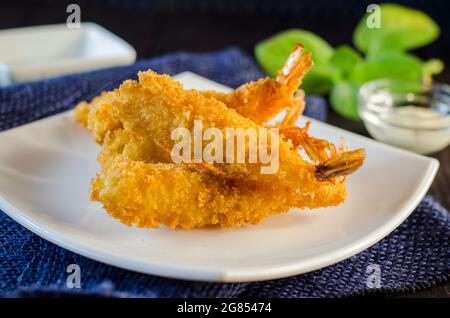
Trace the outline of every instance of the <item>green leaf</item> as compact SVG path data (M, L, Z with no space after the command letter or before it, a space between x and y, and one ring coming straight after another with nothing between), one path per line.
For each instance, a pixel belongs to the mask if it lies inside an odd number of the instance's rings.
M257 44L255 48L255 55L258 62L266 72L272 76L276 76L277 72L284 64L295 44L300 43L304 46L307 52L312 52L312 59L316 65L323 65L328 63L333 53L333 48L323 39L311 32L299 29L292 29L277 34Z
M366 61L361 62L356 65L349 77L350 81L362 84L363 83L373 80L386 78L393 79L413 81L419 81L422 79L423 71L423 62L416 57L406 53L396 52L386 52L369 57Z
M437 59L431 59L427 61L426 61L423 66L423 71L424 75L429 76L436 75L442 72L444 68L444 64L441 60Z
M346 45L341 45L335 49L334 54L331 59L331 63L337 67L343 76L343 77L347 77L358 63L362 61L362 57L352 48Z
M315 65L306 76L301 84L301 88L308 94L328 94L332 88L333 84L341 78L339 73L337 69L330 65L326 65L322 66L318 65Z
M356 83L344 82L337 82L333 87L330 94L330 100L332 107L337 113L346 118L357 121L359 120L359 117L357 109L358 107L358 96L360 85Z
M356 47L363 52L370 54L385 51L397 51L408 50L418 48L428 44L435 40L439 35L440 31L439 26L427 15L421 11L394 4L383 4L379 6L380 8L380 28L370 28L367 23L374 20L376 12L367 13L361 20L356 28L353 36L353 40Z

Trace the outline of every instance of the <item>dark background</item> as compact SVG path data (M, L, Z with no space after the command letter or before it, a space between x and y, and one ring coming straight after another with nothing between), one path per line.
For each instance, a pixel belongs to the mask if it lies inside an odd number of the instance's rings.
M301 28L310 30L326 39L333 46L352 43L353 30L365 12L368 5L379 1L335 0L309 0L305 1L283 0L165 0L102 0L80 1L30 0L0 1L0 29L67 22L66 6L71 3L78 3L81 8L81 20L99 23L131 44L136 50L139 58L145 58L181 50L188 51L207 51L219 49L229 46L237 46L251 54L256 43L280 31L291 28ZM429 14L441 27L441 35L433 44L412 52L424 59L439 58L445 62L446 68L436 79L443 82L450 83L450 1L442 0L411 0L409 1L389 1L419 9ZM450 210L450 149L448 148L432 156L440 160L441 167L429 193ZM394 295L388 296L411 297L450 297L450 282L420 292ZM327 118L330 123L361 134L368 135L362 124L342 119L330 111Z
M352 35L354 28L365 12L368 5L380 1L344 0L295 0L164 0L94 0L88 1L24 0L0 1L0 29L65 22L67 17L66 8L69 3L80 4L82 21L91 21L99 23L126 40L137 50L138 58L153 56L180 50L199 51L207 51L235 45L251 53L256 43L279 31L294 27L308 29L323 37L333 46L345 43L352 43ZM429 14L440 25L442 33L438 40L426 47L413 52L424 58L438 57L446 62L450 62L450 18L450 2L446 0L411 0L407 1L389 1L419 9Z

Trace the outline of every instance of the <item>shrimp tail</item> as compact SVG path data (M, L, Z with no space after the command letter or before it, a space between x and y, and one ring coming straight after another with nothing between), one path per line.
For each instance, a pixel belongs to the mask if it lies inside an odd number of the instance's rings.
M308 157L316 166L316 178L320 181L325 181L333 178L350 174L357 170L362 164L366 155L364 149L359 149L352 151L344 151L344 148L341 143L338 149L331 143L325 140L312 137L307 133L311 122L307 121L305 128L293 127L280 128L281 133L283 134L284 138L290 140L294 148L302 147Z
M305 106L305 101L304 99L305 95L303 90L299 89L298 89L295 94L293 99L293 103L289 109L288 113L286 115L278 126L280 128L291 127L295 126L295 124L298 119L303 113Z
M313 62L311 58L311 51L303 55L304 47L300 44L296 44L283 67L278 73L276 81L287 89L288 95L293 96L292 102L284 119L279 125L279 127L290 127L295 126L295 123L302 114L305 106L304 93L299 87L302 81L305 76L313 66Z
M282 69L280 69L277 76L276 81L284 86L288 87L292 94L297 90L305 76L312 67L313 66L313 62L311 58L311 51L303 55L304 47L300 44L296 44L293 49L284 65Z
M284 139L290 140L294 148L303 148L305 152L308 157L312 162L317 164L322 163L337 155L337 151L335 146L331 143L326 140L315 138L309 135L308 132L310 125L310 121L307 121L305 127L281 127L280 131L284 137Z
M361 148L351 151L347 151L329 159L329 160L323 163L316 166L316 177L319 181L323 181L331 179L336 177L349 175L357 170L363 163L366 156L365 150Z

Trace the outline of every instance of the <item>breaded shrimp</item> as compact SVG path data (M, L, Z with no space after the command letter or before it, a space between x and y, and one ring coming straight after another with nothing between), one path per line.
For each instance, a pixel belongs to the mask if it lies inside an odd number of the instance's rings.
M295 93L298 89L304 77L313 65L310 52L303 55L304 47L298 43L294 47L283 68L279 71L276 79L268 78L264 78L257 81L244 84L233 91L229 93L220 93L213 91L206 91L201 93L205 96L212 97L222 102L229 108L235 109L237 112L259 124L264 124L286 108L288 109L288 113L285 119L284 125L288 124L287 120L297 117L303 110L304 106L303 93L295 98Z
M186 165L168 164L161 163L150 164L139 161L128 160L119 155L112 158L103 168L102 172L93 179L91 187L91 199L102 203L105 208L110 214L126 224L141 227L159 227L162 223L172 228L179 227L188 229L213 225L224 227L239 226L247 224L256 224L269 215L287 212L291 208L312 208L336 205L343 201L346 195L345 186L341 183L334 185L328 182L313 192L307 192L297 193L289 189L276 188L263 186L256 183L219 178L204 171L193 170Z
M109 213L129 225L134 224L141 227L158 227L161 223L173 227L191 228L211 225L228 226L238 226L257 223L270 214L287 212L290 208L316 208L340 204L346 197L344 176L353 172L361 166L365 156L363 149L345 152L327 141L314 138L308 134L309 123L305 128L294 127L296 119L301 115L304 105L304 93L297 89L303 77L312 65L310 55L302 55L303 47L297 45L276 80L266 79L244 85L230 94L184 90L181 84L164 75L159 75L151 71L139 73L139 81L125 81L116 91L104 93L90 103L80 102L75 111L75 118L92 132L96 141L103 146L99 159L102 170L92 181L91 198L102 203ZM216 128L223 132L228 128L254 129L259 132L266 128L264 124L279 112L287 108L289 112L280 124L281 140L272 132L268 133L268 152L272 151L271 141L276 140L279 152L279 168L274 174L261 174L262 162L252 163L227 163L193 162L185 164L174 164L171 156L174 145L172 134L175 128L183 127L192 131L196 121L201 119L204 129ZM308 161L297 153L297 147L303 147L308 157ZM244 146L245 158L249 158L249 145Z
M346 198L344 182L326 182L311 188L300 191L272 184L265 185L243 179L235 180L215 175L194 166L157 162L153 156L146 158L143 149L132 133L121 129L106 133L99 159L103 170L92 180L91 191L91 199L100 202L110 214L128 225L133 224L142 227L157 227L162 224L172 227L192 228L213 225L225 227L257 223L269 215L287 212L291 208L313 208L337 205Z
M346 195L344 180L333 182L313 181L310 187L299 190L272 184L262 184L243 179L236 180L221 177L193 166L157 162L153 156L146 158L145 152L133 134L123 129L118 129L106 134L99 158L102 170L93 180L91 188L91 199L102 203L109 213L123 222L143 227L158 227L161 223L173 227L193 228L207 225L238 226L257 223L270 214L284 213L291 208L313 208L337 205L345 199Z
M230 93L221 93L213 91L204 91L200 92L203 96L215 98L244 116L259 124L263 124L285 109L289 110L280 126L285 127L293 126L296 120L304 110L304 92L298 89L302 80L312 66L311 54L303 54L304 48L298 43L294 48L282 69L280 70L276 79L264 78L257 81L244 84ZM120 122L111 111L112 103L115 97L115 91L105 92L95 98L89 103L82 101L75 108L75 117L78 122L93 132L95 140L100 144L106 131L120 128Z
M212 98L206 98L195 90L183 90L182 85L165 75L159 75L151 71L138 73L139 82L129 80L124 82L115 92L117 97L113 104L113 113L119 118L124 128L130 131L139 138L147 140L157 146L159 155L163 158L162 162L173 162L170 154L176 142L172 138L172 132L175 128L184 127L192 132L195 120L201 120L205 129L213 127L222 131L224 137L226 128L230 127L247 129L252 128L259 132L263 127L244 117L217 100ZM279 140L278 144L279 154L279 167L277 172L272 174L261 174L261 168L267 165L260 162L254 163L224 163L204 164L203 167L221 175L231 178L239 178L268 183L274 182L290 186L294 188L304 188L314 185L316 166L302 158L290 142ZM364 156L356 157L362 153L358 152L353 159L355 163L362 164ZM276 137L268 131L268 153L271 149L271 139ZM247 159L249 149L248 144L245 149ZM203 148L207 145L208 141L203 141ZM190 148L194 150L194 145Z

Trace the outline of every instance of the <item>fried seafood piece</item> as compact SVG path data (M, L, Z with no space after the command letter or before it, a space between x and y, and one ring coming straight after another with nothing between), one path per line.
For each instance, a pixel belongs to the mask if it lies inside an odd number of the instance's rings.
M311 58L311 53L303 54L304 48L301 44L295 45L284 66L278 73L276 79L267 77L254 82L247 83L242 85L235 90L229 93L221 93L213 91L206 91L201 93L207 97L212 97L222 102L228 107L234 109L243 116L248 118L259 124L263 124L270 120L276 115L285 109L288 109L288 113L282 123L283 126L292 125L292 118L296 119L303 111L304 107L304 95L302 92L296 93L304 77L313 65Z
M310 53L303 54L304 50L303 45L297 44L292 51L285 64L278 74L276 80L268 77L254 82L244 84L230 93L221 93L213 91L204 91L200 93L206 97L214 98L222 102L229 108L235 109L239 113L257 123L263 124L285 109L289 110L280 126L285 127L293 126L297 118L302 114L304 107L304 93L298 89L303 78L311 68L313 64ZM104 92L89 103L85 101L80 102L75 108L75 119L92 132L96 141L101 143L106 132L121 127L120 121L112 112L112 103L116 97L116 92Z
M344 183L333 184L328 182L314 192L307 192L297 193L288 188L268 187L252 182L225 179L212 175L206 171L192 169L186 165L169 164L161 163L152 164L126 159L123 155L108 156L109 160L103 163L103 170L92 180L90 196L92 200L101 202L109 214L126 224L154 228L163 224L173 228L178 227L187 229L208 226L232 227L258 223L267 216L286 212L291 208L312 208L336 205L343 201L346 195Z
M103 170L93 179L91 186L91 199L101 202L109 213L127 224L134 224L141 227L158 227L161 223L173 227L190 228L217 225L226 227L257 223L270 214L286 212L290 208L314 208L338 205L346 198L345 177L359 168L365 157L364 150L344 151L342 147L337 148L326 140L316 139L308 134L309 123L304 129L293 126L305 107L303 91L297 89L303 77L312 65L309 55L302 55L303 47L296 47L276 79L266 79L244 85L232 93L224 94L183 89L182 85L169 77L149 71L139 73L139 81L125 81L116 91L104 93L90 103L82 102L75 109L75 118L92 132L96 141L104 146L98 158ZM288 112L284 120L279 124L281 139L272 132L268 132L266 153L274 151L271 141L276 140L279 161L276 173L262 174L263 162L248 163L250 144L244 146L245 163L190 162L186 164L173 164L172 152L174 148L173 131L181 126L192 132L198 119L202 122L202 129L218 128L225 137L227 128L253 129L259 132L266 128L262 125L286 107ZM297 148L303 148L308 159L298 155ZM203 150L208 141L201 144ZM192 144L192 153L196 147ZM239 152L235 147L233 153Z
M263 184L243 179L235 180L216 175L195 165L191 166L182 164L160 163L152 157L148 159L133 134L123 129L107 132L99 158L102 170L93 180L91 186L91 199L100 202L110 214L128 225L133 224L142 227L158 227L161 223L173 227L191 228L213 225L226 227L257 223L269 215L283 213L292 208L315 208L339 205L346 197L345 183L343 178L336 178L332 183L329 179L325 182L314 180L310 187L305 187L301 190L274 184Z
M175 128L184 127L190 131L194 130L195 120L202 120L203 129L214 127L222 131L222 135L227 136L225 130L230 127L247 129L252 128L259 132L263 127L244 117L214 98L207 98L197 91L193 90L184 90L181 84L166 75L159 75L151 71L138 73L139 82L130 80L124 82L115 92L116 98L112 104L112 112L121 122L124 129L131 132L138 139L147 141L158 148L154 151L159 154L161 162L172 162L171 153L175 143L171 136ZM267 154L272 152L272 140L275 139L278 146L279 156L279 166L276 173L262 174L260 168L268 166L262 162L252 163L223 163L201 163L202 167L224 177L242 179L270 183L284 184L296 189L318 186L316 175L316 165L302 158L297 152L290 141L278 140L276 136L269 131L265 131L261 134L267 134ZM361 164L365 156L354 156L355 167ZM249 143L245 143L245 158L249 158ZM338 162L340 154L331 154L327 160L333 158ZM207 146L208 141L203 140L202 150ZM340 171L336 171L332 176L338 176ZM345 165L341 165L341 171L345 171ZM196 145L191 145L192 153Z
M74 116L77 121L92 132L94 139L97 143L101 144L106 133L122 127L121 121L112 113L112 104L117 98L116 93L113 91L109 92L104 92L100 95L92 99L90 103L83 101L76 106Z
M143 160L149 162L167 162L169 155L167 150L163 155L159 146L150 138L139 138L134 135L131 141L129 136L127 136L125 145L125 133L118 128L122 128L122 122L112 113L112 104L114 100L118 98L115 92L105 92L94 98L91 103L83 102L79 103L75 109L75 119L85 127L92 131L95 139L98 143L102 144L106 134L111 133L118 130L116 144L120 144L124 151L130 154L132 151L134 160ZM293 143L294 148L300 147L304 147L311 160L317 163L322 163L330 159L326 152L329 151L335 159L336 157L336 150L333 145L324 140L317 139L308 135L309 121L305 128L292 127L292 125L301 113L291 113L290 121L293 123L288 124L289 113L283 122L286 125L280 125L282 138ZM303 102L303 97L300 97L298 101ZM320 156L321 160L317 160L317 156ZM314 151L309 150L312 146Z
M216 225L224 227L239 226L247 224L256 224L269 215L287 212L291 208L314 208L338 205L345 199L346 195L344 180L322 182L316 181L314 187L301 191L273 184L266 185L246 180L235 180L215 175L196 166L159 162L152 157L146 158L143 149L133 134L123 129L118 129L105 135L102 150L99 155L99 160L102 170L91 182L91 199L100 202L110 214L126 224L142 227L157 227L162 224L172 227L192 228L210 225Z

